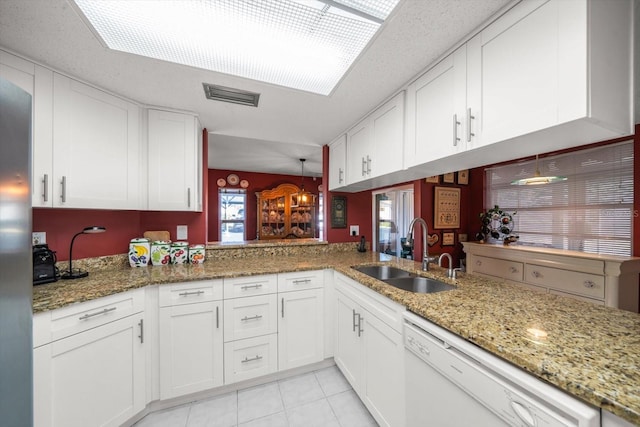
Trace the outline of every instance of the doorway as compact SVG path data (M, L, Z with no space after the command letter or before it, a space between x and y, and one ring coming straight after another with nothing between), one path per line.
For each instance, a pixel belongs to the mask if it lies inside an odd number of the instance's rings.
M374 228L374 251L397 256L402 256L401 238L405 237L407 233L409 224L414 215L414 191L412 185L396 187L373 192L373 206Z

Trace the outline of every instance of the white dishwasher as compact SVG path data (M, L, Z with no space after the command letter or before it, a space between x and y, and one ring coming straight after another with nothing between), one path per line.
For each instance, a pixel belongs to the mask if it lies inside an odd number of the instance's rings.
M588 405L504 361L456 335L408 311L405 315L404 333L405 355L407 427L497 427L501 426L518 427L600 427L600 410Z

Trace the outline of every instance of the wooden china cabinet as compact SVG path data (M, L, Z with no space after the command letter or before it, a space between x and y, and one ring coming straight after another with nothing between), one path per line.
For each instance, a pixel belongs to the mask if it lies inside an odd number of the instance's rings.
M308 206L299 202L300 188L292 184L282 184L275 188L256 193L257 199L257 233L258 239L310 238L315 238L316 220L315 195L311 195L311 200Z

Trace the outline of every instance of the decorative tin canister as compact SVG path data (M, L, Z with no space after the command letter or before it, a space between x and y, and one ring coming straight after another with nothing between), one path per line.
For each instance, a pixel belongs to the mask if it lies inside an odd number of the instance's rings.
M150 253L150 243L148 239L144 238L135 238L130 241L128 254L129 262L132 267L143 267L148 265Z
M173 264L184 264L188 262L188 242L175 242L171 244L170 252L171 262Z
M189 264L200 264L204 262L205 258L205 245L191 245L189 248Z
M171 263L171 258L170 254L171 242L167 241L155 241L151 243L151 262L153 266L160 265L167 265Z

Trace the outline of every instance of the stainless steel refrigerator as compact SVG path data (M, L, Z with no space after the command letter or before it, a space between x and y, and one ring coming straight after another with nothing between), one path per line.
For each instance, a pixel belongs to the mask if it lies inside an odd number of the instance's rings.
M31 120L32 102L31 95L0 76L0 424L4 427L24 427L33 425L32 334L32 274L31 217Z

